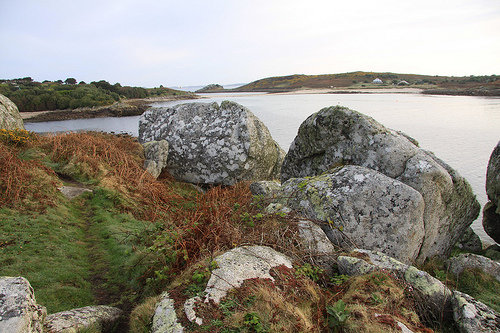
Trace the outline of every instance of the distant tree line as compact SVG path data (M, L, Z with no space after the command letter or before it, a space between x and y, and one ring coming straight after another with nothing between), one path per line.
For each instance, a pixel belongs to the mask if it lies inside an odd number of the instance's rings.
M62 80L52 81L36 82L30 77L8 80L0 80L0 93L6 96L14 102L20 111L31 111L54 110L74 109L82 107L88 107L109 105L123 98L143 98L155 96L162 96L182 94L183 92L178 91L161 86L157 88L149 88L122 86L118 83L112 85L108 82L104 80L99 81L88 84L82 81L77 84L76 78L68 78L63 82Z

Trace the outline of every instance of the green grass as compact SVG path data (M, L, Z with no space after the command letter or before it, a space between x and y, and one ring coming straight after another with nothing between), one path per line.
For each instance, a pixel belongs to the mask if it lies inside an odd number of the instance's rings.
M22 276L28 279L36 292L36 297L39 303L47 307L49 313L56 312L82 306L91 305L93 301L90 284L88 280L89 265L86 246L83 241L84 237L82 222L77 216L77 211L72 203L67 206L62 206L55 208L49 208L46 213L41 215L21 214L17 211L6 209L0 209L0 244L4 244L0 248L0 276Z
M498 291L500 290L500 283L493 277L477 269L467 269L462 272L458 278L458 287L457 289L467 294L484 303L496 311L500 313L500 300Z
M47 307L48 314L103 302L103 296L109 304L121 305L132 301L141 296L139 278L148 267L148 260L143 260L144 246L140 245L137 235L145 233L153 224L134 219L131 215L118 212L115 206L117 196L109 191L99 189L93 194L88 194L54 208L50 208L43 214L22 214L18 211L10 209L0 209L0 276L22 276L28 279L35 291L35 295L39 303Z

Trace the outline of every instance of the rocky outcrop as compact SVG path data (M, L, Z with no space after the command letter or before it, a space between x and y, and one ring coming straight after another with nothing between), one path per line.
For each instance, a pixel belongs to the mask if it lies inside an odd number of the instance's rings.
M139 141L144 142L159 140L166 140L169 144L169 155L166 169L177 179L191 183L231 185L242 180L271 180L279 177L279 173L284 156L284 152L272 138L266 126L246 108L233 102L223 101L220 106L216 103L191 103L162 108L151 108L141 116L139 123Z
M276 181L257 181L259 182L254 182L250 184L250 190L253 195L256 195L268 198L272 197L278 193L281 187L280 183Z
M457 256L453 257L448 260L449 267L451 272L457 275L461 274L465 269L478 269L492 276L500 282L500 263L494 261L486 257L479 255L468 253L466 254L461 254Z
M24 129L24 124L17 107L10 99L5 96L0 94L0 129L5 129L9 130L18 129Z
M160 300L157 306L153 318L153 323L151 329L151 333L180 333L184 332L184 328L182 326L178 321L174 306L174 302L166 291L160 296Z
M283 265L289 268L292 268L291 260L282 254L269 247L263 246L242 246L231 250L215 258L218 268L213 270L204 293L205 297L195 297L186 301L184 308L187 317L190 321L195 322L201 325L203 319L196 316L195 305L198 302L208 302L213 301L216 305L225 296L230 289L237 288L241 286L245 280L257 278L275 280L270 274L271 268Z
M34 293L29 282L24 277L0 277L0 332L17 333L39 333L43 332L43 321L46 314L46 309L36 303Z
M154 178L157 178L161 173L164 167L166 167L167 163L169 147L168 143L165 139L160 141L153 141L147 142L143 144L145 158L144 167Z
M221 85L217 84L211 84L207 85L202 88L195 91L197 93L213 92L217 92L225 90L223 89L225 88Z
M344 107L328 107L312 115L303 122L295 139L291 146L282 166L281 180L283 182L291 178L314 176L319 175L336 166L349 165L358 165L377 171L393 179L398 180L418 191L422 196L425 204L423 217L425 234L417 259L420 262L434 255L447 256L451 251L452 247L478 214L480 207L467 181L445 163L430 153L420 149L406 137L381 125L371 118Z
M48 316L45 323L45 328L47 333L76 333L85 328L97 328L102 331L106 331L114 327L123 311L114 307L99 305L96 306L89 306L56 313Z
M498 243L500 243L500 141L491 154L487 169L486 184L486 190L489 201L485 206L483 210L483 225L485 232Z
M379 269L390 271L401 278L417 292L425 307L430 313L442 313L443 309L451 309L451 302L452 292L441 282L427 273L416 268L414 266L406 265L380 252L376 252L365 250L357 249L347 256L338 256L338 266L340 274L353 275L363 275Z
M500 314L499 314L481 302L478 301L468 295L458 291L454 291L452 301L453 313L454 319L461 333L481 333L500 332Z
M378 172L364 167L349 165L331 171L322 175L308 178L292 178L284 183L278 197L282 198L280 203L299 212L308 218L316 220L326 221L323 229L334 244L346 248L361 247L373 250L378 250L407 263L411 262L416 259L422 244L424 236L424 223L423 219L424 203L420 193L403 183L388 177Z

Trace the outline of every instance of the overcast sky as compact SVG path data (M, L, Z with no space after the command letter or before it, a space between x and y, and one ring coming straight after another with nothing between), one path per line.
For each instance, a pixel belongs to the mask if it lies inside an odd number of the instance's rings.
M438 75L471 75L500 74L500 0L406 1L363 0L337 1L210 0L203 1L181 0L172 1L130 0L72 0L50 1L0 0L0 78L32 77L38 81L63 79L71 77L88 82L103 79L113 83L150 87L162 85L166 86L243 83L270 76L297 74L316 74L337 73L361 70Z

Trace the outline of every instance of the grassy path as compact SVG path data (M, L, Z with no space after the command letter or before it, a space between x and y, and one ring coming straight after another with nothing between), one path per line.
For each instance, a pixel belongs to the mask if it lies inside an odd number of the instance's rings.
M86 194L55 208L50 208L43 214L29 214L10 209L0 209L0 276L22 276L27 278L32 285L38 302L47 307L49 313L95 304L105 304L128 308L137 298L136 290L139 286L134 284L143 267L134 264L137 260L133 247L137 248L134 235L144 230L146 224L127 215L116 212L113 208L115 197L105 190L98 190L93 194Z

